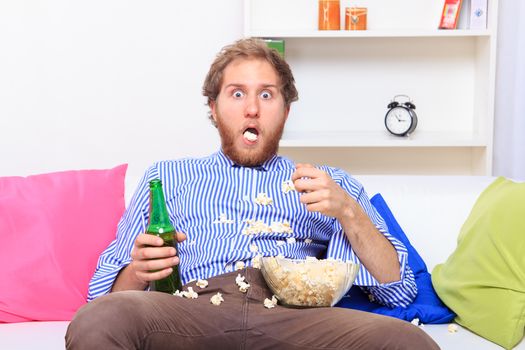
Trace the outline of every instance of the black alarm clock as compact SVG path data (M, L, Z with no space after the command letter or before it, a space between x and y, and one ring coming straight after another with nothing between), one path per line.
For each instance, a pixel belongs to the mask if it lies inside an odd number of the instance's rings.
M415 110L416 106L412 102L410 98L406 95L396 95L387 106L388 110L385 116L385 128L392 134L398 136L408 136L416 130L418 119ZM408 101L401 103L395 99L403 97Z

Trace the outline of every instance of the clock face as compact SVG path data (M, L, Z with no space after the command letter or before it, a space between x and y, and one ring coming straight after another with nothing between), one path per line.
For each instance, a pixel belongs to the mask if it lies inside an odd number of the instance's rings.
M385 124L388 130L392 133L396 135L403 135L407 133L410 129L412 125L413 120L408 109L399 106L391 109L387 114L385 118Z

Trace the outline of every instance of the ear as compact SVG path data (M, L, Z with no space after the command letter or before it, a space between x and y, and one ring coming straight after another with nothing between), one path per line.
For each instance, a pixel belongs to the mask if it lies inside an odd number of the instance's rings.
M285 108L285 121L287 120L290 110L290 106L289 106Z
M216 110L216 101L210 101L209 106L210 107L211 115L215 123L217 123Z

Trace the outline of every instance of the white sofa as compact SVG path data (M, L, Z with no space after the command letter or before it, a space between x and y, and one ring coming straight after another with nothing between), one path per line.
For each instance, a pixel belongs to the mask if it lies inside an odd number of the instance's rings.
M427 264L430 272L436 264L443 263L455 248L457 235L478 196L495 178L490 177L470 176L409 176L376 175L372 176L356 176L364 185L370 197L376 193L381 193L414 246ZM69 322L26 322L28 323L0 324L0 349L5 350L33 349L46 350L64 349L64 335ZM445 325L424 325L423 329L444 349L475 349L480 350L503 349L497 345L482 338L459 326L458 333L450 333ZM126 183L126 194L127 198L137 183L137 177L128 176ZM521 341L515 349L525 350L525 341Z

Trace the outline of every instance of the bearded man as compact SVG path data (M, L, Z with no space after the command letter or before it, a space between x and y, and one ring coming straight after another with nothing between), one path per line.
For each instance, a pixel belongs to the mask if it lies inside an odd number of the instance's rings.
M278 155L278 146L292 104L298 96L290 67L279 54L257 39L243 39L223 49L212 64L204 83L203 92L210 108L210 118L222 138L220 151L205 158L163 161L156 163L147 170L118 226L116 238L102 254L89 287L89 303L80 309L68 329L66 344L68 349L432 349L439 348L427 334L410 323L392 318L338 307L293 309L279 305L271 309L264 308L263 301L273 296L257 267L260 257L281 255L288 258L303 259L307 257L332 258L360 263L360 270L355 283L380 303L390 306L407 306L418 294L413 274L407 263L407 252L403 244L390 235L383 220L372 206L361 184L342 170L325 166L299 164ZM169 215L177 230L178 252L172 247L164 247L161 238L143 233L149 217L149 180L162 179ZM169 275L177 264L184 286L199 292L198 299L186 299L159 292L147 291L149 283ZM239 273L250 286L243 293L235 283ZM197 288L195 281L207 279L209 284L205 289ZM222 303L215 305L209 299L221 292ZM257 221L266 228L258 231L251 226ZM257 201L261 194L270 201ZM284 190L283 184L296 190Z

